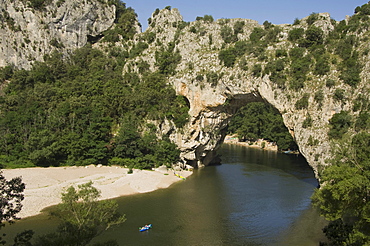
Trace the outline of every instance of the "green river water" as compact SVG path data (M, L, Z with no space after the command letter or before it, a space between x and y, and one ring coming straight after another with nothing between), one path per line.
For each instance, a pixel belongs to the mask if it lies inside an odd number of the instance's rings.
M246 245L309 246L317 245L323 237L321 229L326 223L311 206L310 197L317 184L313 171L302 156L290 155L233 145L224 144L219 151L222 156L222 165L216 166L210 166L200 170L195 170L194 174L186 180L177 183L168 188L149 193L117 198L121 212L126 214L128 220L121 225L110 229L96 239L100 241L115 239L120 245L228 245ZM22 220L11 226L6 226L6 231L10 233L27 229L33 229L38 234L50 232L56 227L56 221L50 219L45 215L40 215ZM145 232L139 232L138 227L147 223L152 223L154 228Z

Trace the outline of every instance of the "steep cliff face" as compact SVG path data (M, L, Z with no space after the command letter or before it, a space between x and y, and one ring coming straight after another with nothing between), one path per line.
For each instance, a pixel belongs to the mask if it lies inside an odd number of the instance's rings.
M369 94L368 72L369 66L369 56L366 52L361 58L364 68L361 74L361 82L356 86L351 86L343 82L340 78L340 73L333 62L328 65L330 69L323 74L319 72L309 71L305 78L305 85L295 88L295 79L286 77L284 86L271 79L273 73L265 72L271 62L282 60L278 52L284 53L284 58L293 48L298 48L298 44L288 40L290 30L299 28L306 30L311 26L321 29L323 38L327 36L337 23L330 19L330 15L326 13L315 16L314 25L310 24L310 17L304 18L299 25L284 25L278 26L275 41L266 45L264 53L265 58L256 55L257 50L236 59L235 64L227 67L220 59L220 50L224 50L235 46L224 37L227 30L232 30L231 37L240 41L250 41L251 34L257 28L266 31L269 27L250 20L233 19L229 20L222 19L212 22L204 20L199 20L179 28L183 24L182 18L177 9L164 9L152 17L152 24L146 32L152 32L156 34L156 41L160 40L163 46L175 44L175 49L180 53L182 58L176 69L176 74L171 76L169 80L179 94L185 96L190 104L190 120L183 130L172 129L168 124L160 129L165 133L172 131L172 139L181 149L183 162L199 167L210 164L215 159L215 152L225 136L225 128L231 116L239 108L249 102L256 101L264 101L271 104L279 110L283 117L285 124L296 141L301 152L316 172L320 165L326 165L325 160L331 157L333 145L328 137L329 121L335 113L352 110L353 102L357 95L361 94L368 98ZM155 42L138 59L147 60L155 71L155 53L158 49ZM339 100L334 95L337 91L342 91L345 101ZM294 60L289 63L284 60L285 66L295 66ZM234 34L238 24L243 28ZM320 68L316 60L312 66ZM328 85L327 81L331 81L336 86ZM262 73L255 70L260 65ZM299 106L304 100L306 105ZM334 56L328 59L336 60ZM367 42L360 45L367 46Z
M86 45L89 38L93 39L112 26L115 19L115 5L109 4L105 1L91 1L85 0L73 1L69 0L61 1L50 1L50 3L36 7L31 5L30 2L21 0L5 0L0 2L0 48L0 66L5 66L10 63L19 68L29 68L33 61L42 61L44 56L56 50L66 53Z

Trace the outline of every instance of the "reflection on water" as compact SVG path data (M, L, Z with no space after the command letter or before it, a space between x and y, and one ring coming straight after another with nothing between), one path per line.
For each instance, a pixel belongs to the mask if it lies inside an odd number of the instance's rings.
M293 155L285 155L274 152L264 151L233 145L225 145L219 150L222 155L223 165L207 167L201 170L196 170L192 176L186 180L175 184L169 188L150 193L137 195L116 199L120 206L121 212L127 214L127 221L120 226L110 229L100 236L97 241L114 239L121 245L308 245L318 245L321 236L320 232L324 222L310 205L310 197L317 184L313 172L302 157ZM17 224L31 226L39 233L47 229L50 224L55 222L36 217L13 225L11 230L16 230ZM154 228L145 232L139 232L138 227L151 222Z

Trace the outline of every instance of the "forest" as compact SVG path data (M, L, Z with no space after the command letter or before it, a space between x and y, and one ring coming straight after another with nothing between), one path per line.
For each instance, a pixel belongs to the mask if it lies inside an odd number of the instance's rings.
M67 59L62 59L61 54L55 53L47 57L45 62L36 62L30 70L18 70L7 67L1 69L1 79L11 81L0 96L0 109L2 117L0 119L0 164L5 167L49 166L101 164L116 164L139 168L151 168L160 163L170 165L176 162L179 155L177 147L165 136L158 138L155 134L155 126L151 124L143 124L143 119L157 120L166 118L172 119L179 128L187 121L188 106L184 98L176 95L174 90L167 84L165 74L145 72L140 76L135 73L122 74L123 57L127 55L125 51L106 54L88 45L76 51Z
M283 122L281 114L269 104L261 102L252 102L243 107L234 115L229 124L228 130L230 134L237 134L239 141L255 141L261 138L277 144L279 150L297 150L298 147Z

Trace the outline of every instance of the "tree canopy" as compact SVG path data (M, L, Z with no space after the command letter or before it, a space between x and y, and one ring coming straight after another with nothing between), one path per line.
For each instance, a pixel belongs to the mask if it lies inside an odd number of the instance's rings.
M353 137L351 143L347 145L343 143L338 148L335 156L331 161L331 165L326 167L320 174L320 182L323 186L315 191L313 198L314 204L319 208L321 212L328 220L332 221L326 229L326 234L331 237L332 245L367 245L370 241L370 168L370 152L369 154L370 134L367 132L360 132ZM332 227L339 223L342 229L335 231ZM340 237L343 231L345 236ZM338 242L339 238L341 238L341 242Z
M13 179L7 180L4 176L0 170L0 229L6 225L6 222L10 224L15 222L16 220L21 219L16 215L21 211L22 207L22 202L24 198L23 192L25 188L25 184L22 181L21 177L11 178ZM0 238L0 244L5 245L6 241L2 238L3 234Z
M179 153L166 137L158 139L155 134L155 129L146 131L145 120L175 119L176 126L181 128L188 118L188 108L187 101L176 95L174 90L167 83L167 79L163 74L146 70L141 73L127 73L123 76L121 72L123 64L122 59L126 54L126 49L118 49L113 53L106 54L89 46L74 51L70 58L63 60L61 54L55 53L46 58L46 62L35 62L31 70L2 69L2 74L8 78L10 82L0 97L0 164L8 167L76 165L97 164L108 164L110 159L117 157L123 158L150 157L151 161L143 166L149 167L165 164L159 162L165 158L167 164L174 160L174 155ZM120 153L115 150L121 148L120 144L125 144L121 137L128 138L119 133L132 130L141 146L135 155ZM147 131L155 140L147 142L138 139ZM153 142L168 142L167 147L164 151L162 144L153 144ZM125 124L127 117L133 120L130 125ZM118 134L113 135L114 129L118 129ZM140 164L143 159L137 159L136 163ZM122 127L132 127L129 129L122 129Z
M241 140L256 140L261 138L272 141L277 143L279 149L297 149L297 146L294 141L292 137L289 133L283 122L282 118L279 112L274 108L270 105L262 102L252 102L241 108L235 115L229 124L229 128L228 129L229 133L236 133Z

